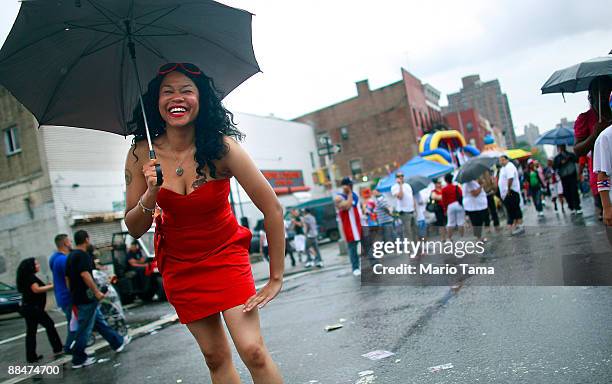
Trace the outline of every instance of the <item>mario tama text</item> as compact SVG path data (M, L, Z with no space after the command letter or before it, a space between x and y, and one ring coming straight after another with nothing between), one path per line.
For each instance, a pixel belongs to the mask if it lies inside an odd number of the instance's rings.
M425 264L401 264L397 266L387 266L379 263L372 266L372 272L377 275L383 275L387 274L392 275L466 275L491 275L495 274L495 270L493 266L482 266L467 264L452 265L448 264L443 265Z

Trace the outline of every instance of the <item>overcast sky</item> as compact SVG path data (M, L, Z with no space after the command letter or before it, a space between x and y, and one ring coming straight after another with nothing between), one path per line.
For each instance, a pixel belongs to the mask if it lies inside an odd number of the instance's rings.
M610 3L605 0L588 0L582 1L560 0L525 1L519 0L426 1L386 0L371 1L349 0L223 0L222 2L255 13L253 28L255 52L263 72L250 79L226 98L226 104L231 110L290 119L348 98L356 96L355 81L368 78L371 88L378 88L401 79L400 67L405 68L443 93L441 104L446 105L445 95L460 90L462 76L479 73L483 81L498 78L508 96L516 133L521 135L524 125L531 122L539 126L541 132L552 128L563 116L573 120L577 114L587 109L586 93L568 94L564 103L561 95L541 95L539 89L553 71L593 57L607 54L612 48L612 29ZM3 0L4 9L0 17L0 42L4 41L18 11L19 3L15 0Z

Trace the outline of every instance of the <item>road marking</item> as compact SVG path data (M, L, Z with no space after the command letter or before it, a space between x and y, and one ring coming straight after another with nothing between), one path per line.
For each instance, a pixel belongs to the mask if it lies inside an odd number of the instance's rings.
M19 339L25 338L26 334L27 333L24 333L17 335L4 340L0 341L0 345L6 344ZM134 306L139 306L140 304L133 303L127 305L122 308L126 310L136 307ZM66 321L61 321L63 322L55 323L56 328L68 325ZM42 326L37 329L37 333L41 333L45 330Z

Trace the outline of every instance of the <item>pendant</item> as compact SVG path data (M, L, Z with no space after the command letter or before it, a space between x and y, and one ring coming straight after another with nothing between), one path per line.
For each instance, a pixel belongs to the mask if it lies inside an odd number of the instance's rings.
M177 167L175 171L178 176L182 176L184 172L183 168L180 166L178 167Z

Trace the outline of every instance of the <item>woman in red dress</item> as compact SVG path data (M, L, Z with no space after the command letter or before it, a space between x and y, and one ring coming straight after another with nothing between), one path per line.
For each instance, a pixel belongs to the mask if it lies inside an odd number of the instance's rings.
M149 161L142 113L135 111L136 128L134 143L126 158L126 210L125 221L131 235L138 238L152 226L156 205L162 210L155 218L155 255L168 299L175 308L181 322L186 325L199 344L214 383L240 383L240 378L232 362L231 350L221 320L222 316L239 355L252 375L254 383L283 383L279 371L266 349L261 335L258 311L277 295L281 288L284 268L284 226L281 207L270 185L237 141L242 135L233 124L232 115L222 105L212 82L196 65L185 63L172 63L162 66L143 96L147 118L157 159ZM262 212L269 245L270 265L270 280L260 291L256 292L249 262L250 231L237 223L228 203L231 176L235 177ZM157 186L155 164L160 164L163 171L163 186Z

